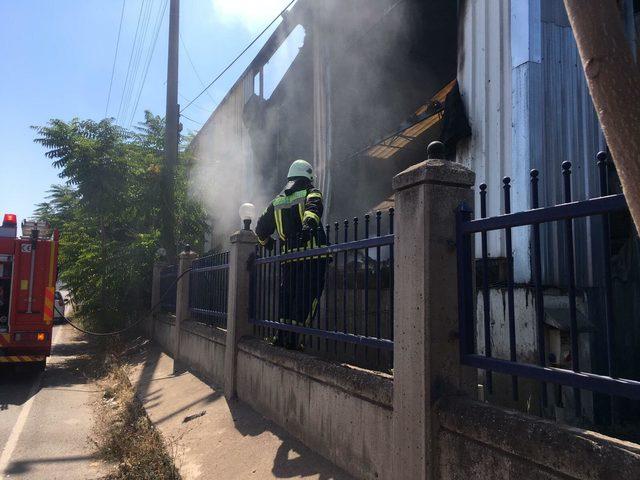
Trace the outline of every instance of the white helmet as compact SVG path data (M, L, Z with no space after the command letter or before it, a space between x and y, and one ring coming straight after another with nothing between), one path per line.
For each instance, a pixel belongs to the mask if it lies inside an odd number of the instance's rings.
M311 164L304 160L298 159L293 162L290 167L288 173L287 178L289 179L299 177L304 177L310 180L313 180L313 170Z

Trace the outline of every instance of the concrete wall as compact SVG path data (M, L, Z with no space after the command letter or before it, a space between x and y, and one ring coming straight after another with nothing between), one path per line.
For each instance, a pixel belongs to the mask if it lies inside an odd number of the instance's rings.
M393 382L390 378L324 361L305 354L273 348L261 341L244 338L239 344L237 379L237 391L239 399L251 405L254 409L282 426L312 449L318 452L357 478L394 478L391 471L392 399Z
M152 326L153 338L162 348L165 352L173 354L175 351L176 346L175 325L175 317L172 315L160 313L155 320L155 324Z
M224 367L226 336L226 332L220 329L195 322L189 321L183 321L181 327L181 341L180 360L189 366L190 369L196 372L201 376L219 385L223 384L224 380Z
M224 365L226 338L226 331L196 322L186 320L181 323L181 338L180 359L188 368L207 380L219 385L224 384ZM145 323L144 333L158 343L165 352L174 357L176 346L176 323L173 315L159 314L155 319Z
M438 435L438 478L457 480L491 479L496 480L519 478L526 479L595 479L640 479L640 446L576 428L572 428L468 399L448 397L440 400L436 408L440 429Z

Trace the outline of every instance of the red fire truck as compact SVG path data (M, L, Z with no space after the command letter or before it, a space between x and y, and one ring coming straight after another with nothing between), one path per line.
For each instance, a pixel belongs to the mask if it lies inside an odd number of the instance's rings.
M5 214L0 231L0 365L13 364L30 364L42 370L51 350L55 285L57 273L58 231L52 231L46 222L22 221L22 235L17 237L17 219L15 214Z

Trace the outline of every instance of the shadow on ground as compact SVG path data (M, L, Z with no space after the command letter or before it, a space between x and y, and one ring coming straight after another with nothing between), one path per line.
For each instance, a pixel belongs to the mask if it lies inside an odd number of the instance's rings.
M305 446L282 428L258 413L241 401L228 401L224 400L223 389L195 372L188 372L197 377L211 388L211 393L197 398L162 416L153 420L156 425L161 425L168 420L180 415L193 414L192 408L200 404L210 403L220 399L225 401L233 420L234 427L244 437L257 437L267 432L279 438L280 444L274 458L271 473L277 478L296 478L313 476L320 480L347 480L352 478L333 464ZM140 365L142 369L134 387L137 395L144 403L146 408L152 408L158 405L161 389L159 382L176 378L186 373L178 371L177 375L153 376L163 352L157 345L142 339L137 339L130 349L132 353L127 360L131 366Z

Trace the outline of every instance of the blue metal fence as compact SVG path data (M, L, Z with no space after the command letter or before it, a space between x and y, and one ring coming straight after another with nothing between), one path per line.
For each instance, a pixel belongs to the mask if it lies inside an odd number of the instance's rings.
M514 400L518 400L518 376L541 382L543 407L547 405L547 383L573 387L576 411L580 417L580 389L636 400L640 399L640 381L617 377L615 361L614 326L610 239L610 215L628 210L623 194L610 195L608 187L609 170L613 168L603 151L598 156L601 196L581 201L572 201L571 188L571 163L563 162L562 169L564 184L564 204L540 208L538 198L538 171L531 170L531 210L512 213L510 207L510 178L504 178L504 215L486 218L486 185L480 185L481 218L473 220L473 210L462 204L457 213L458 279L461 363L486 371L486 389L492 393L492 371L512 376L512 393ZM587 372L580 363L578 336L578 316L576 296L574 223L576 219L600 215L600 231L592 235L598 235L604 250L593 261L602 262L604 307L602 313L603 335L601 339L606 358L604 371L599 373ZM567 277L563 286L568 298L570 350L570 368L561 368L550 362L544 335L545 312L542 279L540 226L550 222L560 222L564 242ZM528 325L516 324L514 293L514 262L510 231L517 227L530 227L531 241L531 268L537 332L537 364L523 362L518 359L516 348L517 335L525 330ZM505 315L507 319L509 358L496 358L492 353L492 317L487 246L487 232L503 230L507 255L506 262L506 296ZM482 295L483 337L476 339L475 305L477 291ZM480 234L481 256L477 264L480 274L475 277L479 286L474 287L474 261L473 246L474 236ZM485 354L477 353L481 348Z
M377 212L372 220L367 214L361 227L358 219L326 226L327 244L313 248L297 248L298 242L276 243L274 251L269 251L262 247L258 248L252 276L251 321L256 326L257 334L265 338L289 339L289 343L297 342L315 354L388 371L392 365L393 335L393 208L383 223L383 213ZM320 232L315 232L313 238L320 239ZM386 223L386 233L381 231Z
M228 284L229 268L229 252L223 252L202 257L193 261L190 274L189 297L190 318L196 321L226 329L227 321Z
M176 286L176 282L178 269L178 265L168 265L170 266L163 267L160 274L160 293L161 297L160 302L160 309L164 312L175 314L176 304L176 295L177 291Z

